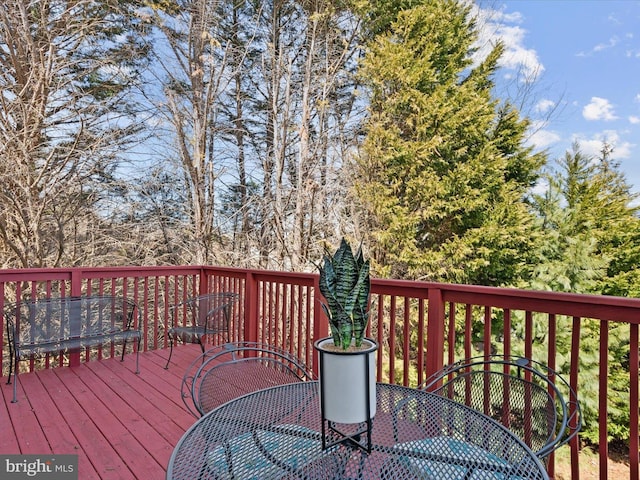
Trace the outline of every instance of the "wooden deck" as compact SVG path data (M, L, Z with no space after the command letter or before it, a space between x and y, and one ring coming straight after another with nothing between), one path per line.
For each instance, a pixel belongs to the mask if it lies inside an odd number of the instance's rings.
M2 378L0 402L0 452L4 454L78 454L80 479L164 479L167 464L174 447L183 434L196 420L187 410L180 397L180 385L185 369L200 352L198 345L186 345L175 348L169 371L164 369L168 350L151 351L140 354L140 375L135 374L135 356L127 355L124 362L114 359L90 362L73 368L58 368L19 375L18 402L12 404L12 385L6 385L6 377Z

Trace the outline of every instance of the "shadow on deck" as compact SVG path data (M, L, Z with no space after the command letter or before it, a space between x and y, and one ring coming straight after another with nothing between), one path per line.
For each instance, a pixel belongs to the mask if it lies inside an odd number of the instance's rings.
M158 350L140 353L140 375L135 374L135 358L128 354L122 363L118 358L86 363L74 368L57 368L19 375L18 402L12 404L12 385L6 385L6 377L2 377L0 404L0 452L4 454L78 454L79 479L164 479L167 464L174 447L183 434L195 421L181 400L180 386L185 369L200 352L198 345L185 345L175 348L169 371L164 368L169 351Z

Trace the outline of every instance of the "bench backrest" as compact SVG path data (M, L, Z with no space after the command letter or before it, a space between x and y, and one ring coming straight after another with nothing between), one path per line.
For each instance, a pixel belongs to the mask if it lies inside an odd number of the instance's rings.
M24 346L58 342L71 339L97 337L127 330L133 327L134 317L138 312L136 304L122 297L104 296L94 296L90 297L65 297L30 300L24 300L5 309L5 316L8 328L14 331L16 344Z

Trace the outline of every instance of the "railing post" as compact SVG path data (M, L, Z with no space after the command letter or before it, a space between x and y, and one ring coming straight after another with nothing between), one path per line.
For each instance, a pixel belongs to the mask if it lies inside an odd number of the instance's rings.
M82 281L83 273L82 269L78 268L73 268L70 273L71 273L71 286L70 292L72 297L78 297L82 296ZM69 367L75 367L80 365L80 358L81 348L69 350Z
M321 306L322 299L319 287L319 275L314 276L313 293L313 335L311 343L312 343L329 335L329 323ZM312 348L313 361L312 366L313 373L315 378L319 378L319 355L315 348Z
M82 286L83 270L79 268L74 268L70 270L71 278L71 296L78 297L82 295Z
M574 419L573 423L570 427L577 427L576 418L573 416L576 415L579 388L578 383L579 367L580 361L579 357L580 353L581 321L580 317L574 316L572 322L570 364L569 378L570 386L576 396L575 398L569 398L570 402L570 418ZM570 440L571 476L570 478L579 480L580 476L579 465L579 452L580 444L579 437L575 436Z
M439 370L444 366L444 345L445 341L444 332L444 324L445 320L443 295L441 289L430 288L428 292L427 331L426 374L426 378L428 378Z
M319 286L319 275L314 276L313 295L314 300L313 309L314 320L313 325L313 342L314 342L329 335L329 323L321 306L323 300Z
M640 353L639 338L639 325L630 325L630 438L629 443L631 480L640 478L640 438L639 425L640 403L640 390L639 386L640 374L640 362L638 357Z
M258 282L254 273L249 271L246 275L245 286L244 313L245 311L244 326L244 335L240 340L252 342L258 342L258 333L259 291Z
M598 413L599 435L599 469L600 479L607 480L608 476L608 472L607 463L609 454L608 447L608 383L600 381L599 392ZM600 327L599 366L599 379L607 379L609 373L608 358L609 354L608 350L609 340L609 326L607 320L600 320Z
M207 271L204 267L200 267L199 280L199 295L204 295L210 293L209 290L209 275Z

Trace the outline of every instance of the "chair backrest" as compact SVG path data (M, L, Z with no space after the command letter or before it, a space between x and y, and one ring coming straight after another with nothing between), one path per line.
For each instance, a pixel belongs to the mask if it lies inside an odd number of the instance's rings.
M581 427L582 418L579 403L575 392L559 374L543 364L528 359L493 355L486 357L475 357L457 362L444 368L429 378L420 388L445 396L479 411L501 423L515 433L542 459L577 435Z
M190 365L187 368L182 380L181 389L181 397L189 412L196 417L202 416L194 404L192 392L194 387L194 382L202 365L210 358L213 358L225 352L225 344L221 345L217 345L207 350L192 361Z
M137 311L137 304L125 298L108 296L79 296L77 297L58 297L28 300L23 300L17 304L8 306L5 311L7 326L14 330L15 342L17 346L28 346L41 345L45 351L48 344L53 351L64 341L68 348L72 339L78 339L78 344L81 344L81 338L99 337L127 330L133 327L134 315Z
M194 406L186 405L195 416L204 414L220 405L240 396L265 388L294 382L312 380L312 373L301 361L289 353L274 346L253 342L235 342L223 344L208 350L194 361L187 371L183 380L182 393L183 401L187 402L189 397Z
M217 332L228 331L229 313L232 303L239 298L238 294L231 292L219 292L217 293L205 294L190 298L183 302L173 306L174 315L180 317L180 308L182 308L189 326L193 326L202 327L205 331Z

